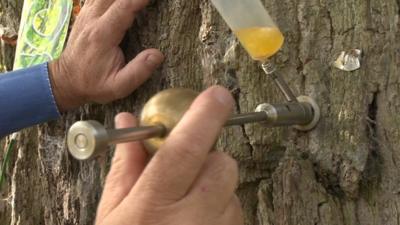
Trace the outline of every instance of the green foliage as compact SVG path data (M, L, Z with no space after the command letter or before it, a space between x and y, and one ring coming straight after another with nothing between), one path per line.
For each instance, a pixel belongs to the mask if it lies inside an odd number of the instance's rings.
M0 191L2 186L4 180L5 174L8 164L10 156L14 147L14 145L16 141L15 139L11 139L10 143L9 144L3 159L3 161L1 165L0 178Z

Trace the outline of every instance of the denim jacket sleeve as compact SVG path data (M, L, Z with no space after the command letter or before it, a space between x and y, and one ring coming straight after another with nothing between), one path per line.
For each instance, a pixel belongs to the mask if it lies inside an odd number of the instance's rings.
M49 78L48 68L48 64L44 63L36 66L3 74L0 74L0 138L6 135L21 129L27 127L52 120L59 118L60 116L53 94Z

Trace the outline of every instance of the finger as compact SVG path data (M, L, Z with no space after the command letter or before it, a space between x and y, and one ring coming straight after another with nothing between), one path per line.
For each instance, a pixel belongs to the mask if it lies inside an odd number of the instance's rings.
M96 14L101 15L102 15L115 3L122 0L95 0L89 4L94 6L92 7ZM129 3L133 5L133 4L137 4L142 5L142 8L146 6L148 4L149 0L128 0L130 1ZM86 1L85 4L86 6ZM89 0L85 0L87 1Z
M91 0L88 6L90 6L91 14L95 16L102 16L116 0ZM86 2L89 0L86 0L84 7L85 6L87 5Z
M126 196L130 191L145 167L147 156L142 146L139 142L132 142L117 145L113 159L111 168L107 176L101 200L98 211L97 220L100 221L110 213ZM136 119L129 113L119 113L115 119L116 128L121 128L132 127L136 125Z
M147 80L157 67L159 67L164 59L163 54L159 50L155 49L147 49L138 54L138 55L123 68L117 73L115 77L110 77L115 97L118 98L122 98L127 96L145 81Z
M231 200L229 204L220 218L220 222L216 224L225 225L243 225L244 223L243 213L241 205L239 198L235 195L234 195Z
M209 155L207 160L200 173L187 196L188 200L202 205L205 208L212 208L214 212L219 214L224 211L234 195L235 190L238 182L238 167L236 161L225 153L218 152L214 152Z
M218 136L223 125L231 114L233 105L233 98L227 90L221 87L216 86L208 89L198 96L175 128L171 132L164 144L155 155L144 172L138 183L138 189L143 188L147 188L147 193L160 201L164 200L167 203L175 201L182 198L188 191L198 174L205 161L208 154Z
M114 36L121 40L125 33L131 26L134 20L135 15L148 4L148 0L115 0L108 8L100 18L101 29L101 33L106 37L110 37ZM113 1L111 0L103 0L106 1Z

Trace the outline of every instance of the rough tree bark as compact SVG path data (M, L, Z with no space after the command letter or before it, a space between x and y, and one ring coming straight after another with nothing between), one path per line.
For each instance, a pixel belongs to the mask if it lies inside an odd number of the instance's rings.
M218 147L234 156L240 163L240 185L237 192L244 208L246 224L275 225L297 225L322 224L335 225L400 224L400 131L399 69L400 63L400 0L348 0L344 1L322 0L264 0L266 6L287 38L284 47L274 59L296 93L309 95L315 98L321 106L323 116L317 128L311 132L299 132L291 128L268 128L255 124L226 129L221 136ZM220 84L230 88L237 101L236 112L251 112L257 104L263 102L281 102L283 98L271 81L246 54L208 0L166 0L153 2L139 15L123 44L127 57L131 58L144 47L159 47L167 56L166 62L146 84L126 99L104 106L87 105L65 115L60 120L20 132L18 148L13 155L7 178L7 185L3 187L0 211L0 224L25 224L92 224L112 153L104 159L78 163L68 155L65 145L65 134L71 124L80 119L96 119L111 127L114 114L123 111L140 112L140 108L147 99L158 91L170 87L188 87L199 91L213 84ZM350 73L331 68L330 64L341 51L350 48L361 48L364 53L361 69ZM1 0L0 19L2 25L17 30L17 23L7 23L6 17L12 16L18 22L18 13L9 13L14 0Z

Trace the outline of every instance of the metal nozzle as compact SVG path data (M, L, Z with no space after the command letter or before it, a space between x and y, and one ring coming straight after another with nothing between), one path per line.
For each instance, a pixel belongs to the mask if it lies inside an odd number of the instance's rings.
M271 76L274 82L281 92L285 97L288 102L298 102L297 98L296 97L284 79L276 73L276 69L274 64L269 61L265 61L261 66L264 71L267 75Z

